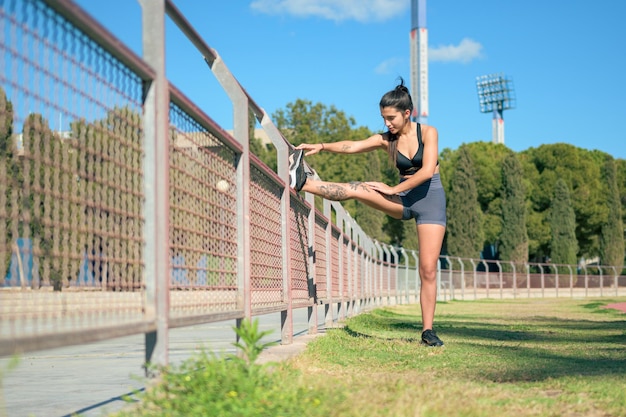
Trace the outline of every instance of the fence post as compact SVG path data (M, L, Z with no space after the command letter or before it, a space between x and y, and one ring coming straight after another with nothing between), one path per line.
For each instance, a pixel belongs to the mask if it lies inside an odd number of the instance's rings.
M514 262L511 261L510 263L512 267L513 275L512 287L513 293L513 298L516 299L517 285L517 281L516 268Z
M503 299L503 274L502 267L499 261L496 260L495 262L498 268L499 272L499 277L500 295L500 299Z
M409 263L407 254L406 250L402 247L401 246L400 251L405 261L404 283L405 287L405 301L408 305L410 303L409 296L408 273L409 275Z
M398 260L399 260L398 254L396 250L393 246L389 245L389 250L391 253L393 257L394 261L393 263L395 271L395 300L396 304L401 302L401 297L399 293L399 264Z
M471 264L472 264L473 276L473 280L474 296L474 300L478 299L477 298L477 284L476 265L473 259L469 259Z
M447 255L444 256L447 262L448 268L448 288L450 292L450 300L454 299L454 291L453 274L453 270L451 261L449 256Z
M344 299L344 277L346 273L344 269L344 248L343 244L344 238L344 229L343 225L344 221L344 212L340 209L336 209L336 224L339 230L339 233L337 238L338 266L338 297L337 306L338 318L339 320L344 319L347 317L345 310Z
M155 318L156 330L145 334L145 362L161 366L168 365L169 323L169 283L171 270L170 265L169 240L169 157L169 140L168 136L169 120L169 88L165 73L165 0L140 0L142 7L142 31L144 60L155 70L155 78L144 93L144 115L145 155L144 160L145 190L145 224L144 228L145 250L145 267L144 271L145 285L146 316Z
M383 281L384 283L383 272L383 254L381 244L377 241L373 241L374 245L377 250L377 261L376 259L377 267L377 277L376 281L380 289L380 295L378 305L384 305L384 288Z
M391 303L391 256L386 244L382 244L382 249L385 255L386 262L387 266L386 268L387 272L387 279L388 299L388 305L392 304Z
M457 256L457 259L460 265L461 279L461 289L462 295L461 293L462 300L465 300L465 288L466 290L465 275L464 264L461 258Z
M555 293L557 298L558 298L559 292L559 273L558 266L554 264L552 264L552 268L554 268L555 276Z
M570 281L570 296L573 297L573 271L571 267L571 265L567 265L567 266L569 270L569 274L570 278L569 283Z
M316 275L316 252L317 248L316 243L316 223L315 196L309 193L305 193L305 200L311 208L308 217L308 254L309 276L307 276L307 284L309 291L309 299L312 299L312 306L308 307L308 330L309 334L313 334L317 333L318 322L317 319L317 298Z
M529 299L530 297L530 265L527 261L524 265L526 266L526 295Z
M584 279L585 293L585 297L589 296L588 295L588 275L587 266L584 264L581 265L584 271Z
M323 199L323 213L327 220L324 233L326 253L326 292L327 301L325 307L325 324L327 328L332 327L333 323L333 279L338 279L332 275L332 264L333 260L332 255L332 218L331 205L329 200Z
M598 266L598 270L600 275L600 284L599 282L600 290L600 295L602 298L603 294L603 291L604 277L603 273L602 268L599 264Z
M485 268L485 278L486 294L486 298L489 298L490 288L490 280L489 267L488 263L485 260L481 260L478 262L482 263Z
M412 250L411 253L415 260L416 264L415 285L415 297L416 303L419 299L420 300L419 296L421 289L421 282L419 270L419 258L417 252L414 250Z
M355 312L354 306L355 304L355 290L354 292L355 283L354 252L352 248L353 243L352 219L349 213L346 210L344 218L344 232L347 237L346 248L347 271L345 271L346 275L346 280L348 287L347 291L348 297L346 310L348 317L354 316Z

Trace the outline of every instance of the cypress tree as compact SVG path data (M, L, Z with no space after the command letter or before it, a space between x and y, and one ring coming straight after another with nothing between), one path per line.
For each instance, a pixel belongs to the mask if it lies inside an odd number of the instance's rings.
M466 145L462 145L459 149L458 158L450 182L450 191L448 195L447 215L448 219L447 230L447 250L450 255L466 258L479 258L483 244L482 213L478 201L478 195L476 185L476 178L470 154Z
M604 176L607 186L607 197L608 215L607 220L602 226L600 238L600 250L601 264L609 266L615 267L617 274L621 273L624 263L624 252L625 248L624 241L624 227L622 219L620 196L617 180L617 174L615 162L612 157L607 156L604 166Z
M578 244L576 237L576 219L574 209L571 204L569 187L561 177L555 184L549 219L551 231L551 251L550 251L552 262L558 264L577 264L577 259Z
M0 192L0 283L4 281L6 275L10 264L12 231L11 222L11 198L13 187L11 184L12 180L13 153L14 149L12 130L13 116L12 102L7 99L4 89L0 88Z
M515 154L513 152L504 159L502 167L502 230L499 247L500 259L508 261L512 261L517 264L522 264L528 260L528 236L526 226L526 215L525 192L523 181L523 174L521 165Z

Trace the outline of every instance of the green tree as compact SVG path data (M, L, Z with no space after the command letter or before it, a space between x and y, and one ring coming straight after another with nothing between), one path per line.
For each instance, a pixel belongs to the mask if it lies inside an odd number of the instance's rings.
M77 158L75 171L78 177L75 182L76 192L80 205L75 217L76 224L82 225L82 232L76 239L79 245L75 251L82 254L86 252L90 259L91 267L96 279L104 278L108 280L107 284L118 289L132 289L134 285L140 285L142 244L136 236L142 236L143 222L141 212L143 205L143 178L141 174L143 167L143 153L141 143L143 139L141 117L136 111L125 107L115 107L107 112L104 118L90 123L80 119L71 124L72 144L76 149Z
M622 210L622 221L626 226L626 160L622 159L618 159L614 162L616 163L617 179L620 197L620 202Z
M557 143L530 149L522 153L535 167L537 175L532 178L531 186L527 193L531 202L531 213L529 221L529 237L533 241L531 245L534 251L530 255L531 259L538 260L545 256L550 254L551 235L546 233L541 224L545 223L546 227L550 224L549 216L551 203L555 186L558 179L564 179L571 188L570 196L576 219L576 238L578 242L580 255L587 257L597 256L599 249L599 236L601 232L601 226L605 220L608 213L604 202L603 183L601 171L604 160L606 154L596 151L590 151L575 147L569 144ZM531 229L530 225L538 226L537 230Z
M564 179L558 179L555 184L553 197L549 215L551 231L550 256L553 263L560 264L576 264L578 247L576 236L576 215L572 206L570 198L570 190Z
M614 159L608 155L605 162L604 171L604 177L606 181L608 213L607 221L602 226L602 232L600 238L600 254L601 264L614 267L619 275L624 265L624 226L622 218L622 214L616 166Z
M487 142L474 142L462 145L467 147L473 163L476 180L477 199L482 213L482 227L484 239L484 245L491 245L498 242L502 228L502 176L501 171L503 161L512 151L501 144L495 144ZM458 152L445 148L440 155L440 161L443 185L446 192L450 193L450 183L458 158Z
M502 173L501 173L503 161L511 152L505 145L488 142L475 142L467 145L473 163L476 180L477 199L480 205L483 214L482 219L482 225L484 236L484 245L490 245L497 242L502 232Z
M13 136L13 110L12 103L7 98L5 91L0 86L0 283L4 282L10 264L11 252L11 244L13 235L11 226L12 194L15 187L13 183L14 157L15 146Z
M73 177L71 171L62 169L67 160L68 154L61 139L50 129L47 121L39 114L30 114L24 122L23 131L23 139L24 155L23 159L24 187L19 203L25 210L18 232L20 236L32 239L34 257L38 264L40 277L44 283L49 283L55 290L60 291L65 280L71 278L68 262L70 257L61 256L61 253L73 254L69 247L74 240L67 236L76 228L71 225L75 219L69 198L58 198L58 196L74 195L72 188Z
M503 161L502 170L502 230L499 247L500 259L510 261L521 265L528 261L528 236L527 234L525 192L523 181L523 173L521 164L517 158L516 154L512 153Z
M450 255L468 258L479 258L483 245L482 214L478 201L478 195L476 187L476 177L470 153L466 145L462 145L459 149L458 159L450 183L450 190L448 194L447 216L448 220L447 233L447 250Z

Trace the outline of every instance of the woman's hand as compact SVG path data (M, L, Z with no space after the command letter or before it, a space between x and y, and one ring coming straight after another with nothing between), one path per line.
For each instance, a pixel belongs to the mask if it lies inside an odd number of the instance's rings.
M305 151L305 156L310 156L318 153L323 149L323 145L321 144L311 144L303 143L294 148L296 149L303 150Z
M393 189L393 188L386 184L379 182L364 182L369 188L380 193L387 195L394 195L396 194Z

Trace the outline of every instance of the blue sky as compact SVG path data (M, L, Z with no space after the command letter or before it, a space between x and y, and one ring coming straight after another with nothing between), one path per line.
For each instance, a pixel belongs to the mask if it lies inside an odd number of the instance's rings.
M516 108L504 112L506 147L519 151L549 143L566 142L582 148L600 150L626 160L626 24L626 2L613 0L581 1L536 0L518 1L486 0L427 0L427 23L429 42L429 116L427 122L439 129L440 149L456 149L463 143L492 140L491 115L480 113L476 88L476 76L502 72L513 80L517 102ZM270 115L299 98L336 107L355 119L357 126L366 126L375 131L384 129L377 104L382 94L394 87L399 76L410 82L409 40L411 0L242 0L220 1L173 0L209 46L216 50L230 70L256 102ZM167 75L171 82L225 129L232 129L232 106L203 59L168 19L166 35ZM141 56L141 8L138 1L118 0L78 0L78 4Z

